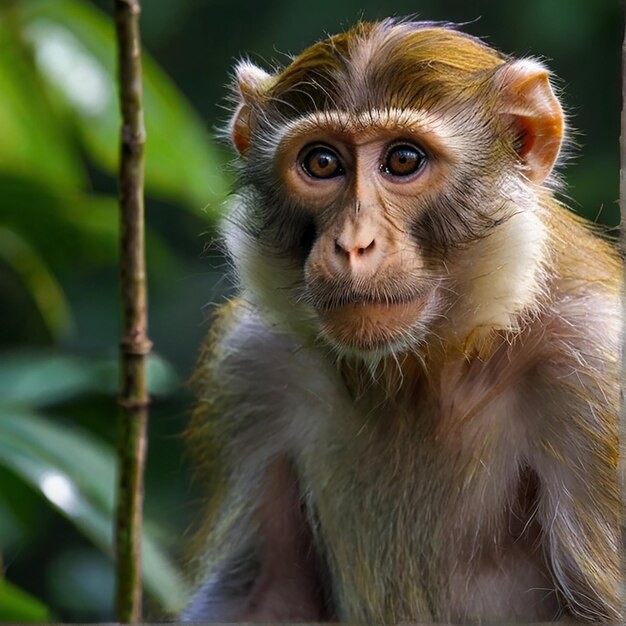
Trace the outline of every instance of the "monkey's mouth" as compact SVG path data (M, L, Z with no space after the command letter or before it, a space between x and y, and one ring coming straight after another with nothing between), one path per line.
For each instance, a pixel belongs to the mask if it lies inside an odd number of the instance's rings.
M314 309L320 322L321 337L339 350L370 354L374 351L386 353L411 348L422 342L428 325L437 307L440 280L423 276L418 277L397 273L363 283L357 281L343 282L330 279L322 275L309 276L301 298Z
M430 294L423 294L419 297L408 300L394 300L378 301L371 299L358 302L349 302L338 306L318 308L317 313L322 325L322 333L335 347L359 351L394 351L411 348L420 343L424 336L428 317L427 313L431 303Z
M299 299L310 305L319 312L331 312L347 306L382 308L392 308L398 305L409 305L423 300L425 295L432 291L437 282L426 280L422 280L417 283L409 282L406 277L393 275L375 283L371 282L366 286L355 281L345 284L319 276L309 279Z

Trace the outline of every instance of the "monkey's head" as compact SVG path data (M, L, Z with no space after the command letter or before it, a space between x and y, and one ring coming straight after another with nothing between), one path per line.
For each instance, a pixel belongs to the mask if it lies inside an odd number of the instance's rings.
M227 241L249 295L272 319L323 340L340 351L369 355L415 349L431 331L444 336L446 323L460 342L480 329L509 327L541 290L545 232L537 209L549 194L549 177L560 148L563 131L563 112L549 85L547 69L534 60L511 60L479 41L448 26L388 21L361 25L313 45L282 70L270 75L247 61L236 68L236 108L229 129L240 159L241 184L226 229Z

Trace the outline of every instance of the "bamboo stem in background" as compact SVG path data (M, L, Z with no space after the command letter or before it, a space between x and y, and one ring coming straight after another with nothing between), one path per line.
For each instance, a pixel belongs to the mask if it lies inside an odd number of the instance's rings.
M626 393L626 326L624 322L626 310L626 4L624 10L624 30L622 50L622 64L621 68L622 80L622 101L620 147L620 185L619 189L620 197L620 243L623 261L622 274L623 279L622 292L622 343L621 366L621 405L619 430L620 444L620 449L626 452L626 446L623 442L626 435L626 405L624 397ZM621 480L621 487L622 569L622 576L626 576L626 526L624 522L626 514L626 460L624 453L621 453L619 459L619 473Z
M619 199L621 221L620 228L620 242L623 252L626 252L626 3L624 6L624 32L622 50L622 64L621 68L622 86L622 100L621 123L620 148L620 201Z
M141 620L141 550L143 487L146 446L146 432L149 402L146 377L146 358L152 346L147 336L147 295L144 244L144 204L143 200L145 131L143 121L141 55L139 24L140 0L114 0L115 16L118 45L118 63L120 98L122 120L121 133L119 185L120 213L120 280L123 315L120 348L120 380L119 403L121 407L121 423L118 453L118 490L116 530L115 534L117 579L116 596L117 621L124 623L135 623Z

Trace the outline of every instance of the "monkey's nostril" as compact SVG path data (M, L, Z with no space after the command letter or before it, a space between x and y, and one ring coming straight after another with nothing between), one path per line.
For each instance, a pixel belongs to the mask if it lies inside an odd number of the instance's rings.
M349 258L353 256L364 256L366 253L371 252L375 245L375 241L373 239L368 245L357 245L353 247L343 245L337 238L334 243L334 249L336 254L344 255Z
M374 248L375 242L373 239L366 247L358 247L357 252L359 256L361 256L367 252L372 252L370 251Z

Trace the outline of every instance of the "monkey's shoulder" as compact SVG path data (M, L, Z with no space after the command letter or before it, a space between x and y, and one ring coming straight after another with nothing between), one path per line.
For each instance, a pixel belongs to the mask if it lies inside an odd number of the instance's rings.
M330 407L342 406L345 394L331 365L321 354L302 345L291 335L274 327L263 318L255 307L240 299L229 302L216 312L211 330L202 349L198 365L192 381L197 397L197 406L192 417L192 430L210 432L218 447L233 450L233 456L253 453L266 459L306 444L307 434L316 421L314 413L327 413Z
M584 224L582 228L574 222L571 231L578 231L577 246L572 241L569 246L567 240L561 243L561 255L556 265L557 275L551 287L552 300L547 312L547 329L552 331L553 339L559 340L555 345L576 345L598 355L616 356L620 349L620 339L623 314L622 297L623 278L621 261L615 247Z
M606 237L601 229L561 207L554 205L550 214L549 256L552 264L551 274L546 283L549 297L538 324L532 325L548 341L543 343L551 348L552 353L558 354L564 350L576 350L580 355L591 355L596 359L616 363L620 348L620 339L623 314L622 300L623 274L622 262L615 243Z
M619 299L623 281L622 260L616 241L608 236L606 228L593 223L553 202L547 223L550 234L548 238L549 256L557 278L563 287L570 286L578 287L586 284L591 288L581 290L581 295L613 296L614 300Z

